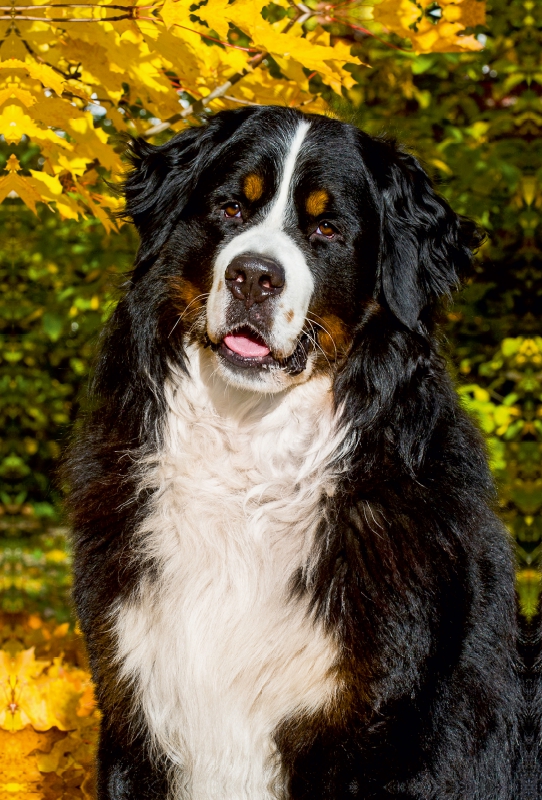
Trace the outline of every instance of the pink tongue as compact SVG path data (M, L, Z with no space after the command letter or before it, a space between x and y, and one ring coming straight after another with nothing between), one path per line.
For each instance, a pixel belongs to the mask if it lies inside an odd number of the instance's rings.
M263 357L269 354L269 348L255 340L239 333L228 334L224 339L224 342L229 349L241 356L246 358L255 357Z

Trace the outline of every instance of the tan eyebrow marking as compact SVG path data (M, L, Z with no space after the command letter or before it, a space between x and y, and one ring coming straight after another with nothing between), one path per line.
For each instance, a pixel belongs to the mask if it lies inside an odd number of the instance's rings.
M263 193L263 180L259 175L252 173L245 177L243 184L243 189L246 196L249 201L253 202L259 199Z
M324 212L328 202L329 198L328 192L324 189L319 189L310 193L306 200L306 209L309 214L314 217L318 216Z

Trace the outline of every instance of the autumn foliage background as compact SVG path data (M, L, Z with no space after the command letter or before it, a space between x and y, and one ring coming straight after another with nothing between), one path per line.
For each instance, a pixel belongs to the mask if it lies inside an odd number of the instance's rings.
M155 143L219 110L254 103L275 103L338 116L373 133L391 133L419 156L455 209L474 218L489 232L472 277L447 314L445 348L460 394L485 431L503 517L516 544L519 591L524 614L533 614L537 600L542 544L542 368L541 149L540 139L542 72L539 62L542 31L534 0L338 0L295 4L294 0L151 0L69 4L34 2L0 8L0 294L2 334L0 341L0 604L0 798L92 798L92 756L98 720L83 648L69 604L70 558L61 506L63 488L54 474L84 395L99 331L114 305L137 246L134 230L117 222L121 200L111 187L124 171L122 134L146 136Z

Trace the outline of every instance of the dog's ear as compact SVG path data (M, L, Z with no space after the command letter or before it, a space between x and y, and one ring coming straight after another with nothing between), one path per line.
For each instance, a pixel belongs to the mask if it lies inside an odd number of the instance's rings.
M161 146L153 146L143 139L136 139L129 142L128 155L132 167L123 184L126 206L122 216L134 222L140 234L141 241L134 274L135 279L144 272L169 236L183 211L203 171L211 166L214 158L219 158L223 148L247 118L255 112L255 107L225 111L212 117L203 125L187 129L178 134Z
M167 239L176 220L189 199L201 170L208 162L213 143L213 133L207 125L188 129L175 136L164 145L155 146L142 139L131 140L128 147L128 156L133 167L123 183L126 205L123 217L131 219L139 231L141 242L137 263L144 263Z
M439 297L450 294L451 290L458 287L470 265L473 250L480 245L484 238L473 222L455 213L444 199L436 194L427 175L414 157L398 149L392 141L373 141L378 151L371 158L371 170L377 185L377 193L381 200L381 233L378 293L382 295L393 314L408 328L415 330L424 311Z
M181 199L191 181L191 176L197 155L197 145L205 129L197 127L185 130L161 146L155 146L141 138L130 140L127 153L132 169L127 176L123 187L126 200L126 216L132 219L141 234L168 210L168 206Z

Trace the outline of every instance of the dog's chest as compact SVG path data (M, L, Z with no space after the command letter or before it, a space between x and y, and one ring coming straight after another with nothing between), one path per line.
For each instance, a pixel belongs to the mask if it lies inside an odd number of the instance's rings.
M306 601L292 598L289 590L293 574L307 563L320 513L322 496L332 483L327 468L332 446L329 391L325 384L301 387L267 413L247 409L248 422L224 421L191 386L187 396L172 397L165 451L147 479L156 490L152 510L140 532L143 546L157 568L152 580L146 582L137 601L120 610L117 631L124 672L135 680L143 710L156 744L180 766L175 796L203 800L221 796L240 799L281 797L280 768L273 745L273 732L281 722L293 715L313 712L332 699L336 686L331 672L338 655L334 641L308 616Z

